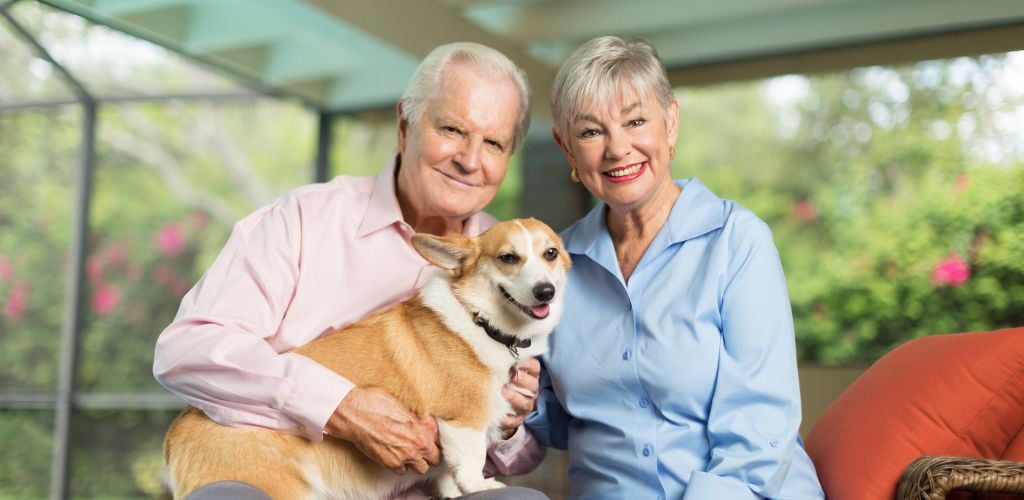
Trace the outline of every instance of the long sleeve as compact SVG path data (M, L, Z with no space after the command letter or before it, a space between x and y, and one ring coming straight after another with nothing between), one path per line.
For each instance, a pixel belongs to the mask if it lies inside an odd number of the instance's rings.
M539 391L534 412L527 417L525 424L533 439L546 446L564 450L568 449L568 428L569 416L562 406L554 390L550 376L542 360L542 367L539 380Z
M237 223L225 247L198 283L184 298L175 320L161 334L157 341L153 374L162 385L204 411L214 420L229 425L258 426L304 436L313 441L321 441L323 428L330 415L352 387L349 381L305 357L285 352L314 338L322 332L309 332L308 338L294 339L279 338L278 332L283 318L291 303L299 276L302 239L301 211L294 197L287 197L277 203L263 208Z
M718 374L713 393L707 430L711 454L707 472L696 471L692 475L683 499L726 498L734 499L772 497L780 491L794 457L801 414L792 317L782 268L768 227L752 217L744 221L738 221L730 237L730 258L722 287L721 312L723 345L718 364Z

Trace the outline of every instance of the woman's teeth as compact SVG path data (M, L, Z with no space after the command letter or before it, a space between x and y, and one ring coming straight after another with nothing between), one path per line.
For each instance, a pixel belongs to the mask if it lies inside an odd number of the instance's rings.
M621 177L626 176L633 175L640 171L643 167L642 163L626 168L613 170L606 173L606 175L613 177Z

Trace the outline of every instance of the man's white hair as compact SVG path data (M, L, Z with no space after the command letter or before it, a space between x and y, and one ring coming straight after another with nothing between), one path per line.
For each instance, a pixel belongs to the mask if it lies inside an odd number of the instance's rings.
M652 45L641 39L626 40L613 36L602 36L591 40L578 47L563 64L556 75L551 92L551 108L556 127L563 136L567 134L569 127L585 109L593 105L611 105L616 102L616 98L631 90L642 103L652 94L657 98L667 115L674 97L665 69Z
M404 116L411 125L415 126L421 118L429 100L440 94L445 70L453 63L467 64L487 75L506 78L514 83L520 97L519 112L516 122L513 148L520 146L530 123L529 91L526 74L501 52L480 44L469 42L456 42L439 46L429 53L420 64L414 73L400 100Z

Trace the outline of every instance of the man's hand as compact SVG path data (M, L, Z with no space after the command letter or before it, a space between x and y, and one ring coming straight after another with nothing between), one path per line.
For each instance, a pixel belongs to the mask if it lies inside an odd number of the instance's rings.
M539 380L540 364L536 358L529 358L517 366L513 366L510 372L510 382L503 387L502 393L506 400L510 403L513 413L503 418L500 425L506 438L511 437L514 433L523 423L528 415L533 411L539 387Z
M355 387L349 392L329 419L324 432L329 435L350 441L367 456L379 464L399 474L404 474L409 467L418 474L424 474L430 465L437 465L442 457L437 444L438 433L436 420L430 416L420 419L390 394L380 389Z

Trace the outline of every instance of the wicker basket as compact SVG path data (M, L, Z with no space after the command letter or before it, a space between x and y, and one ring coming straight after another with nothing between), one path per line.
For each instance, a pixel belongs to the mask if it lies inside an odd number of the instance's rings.
M915 460L904 470L898 485L896 500L944 500L950 491L957 489L975 492L1008 493L1024 494L1024 462L1019 462L962 457L936 456L924 456Z

